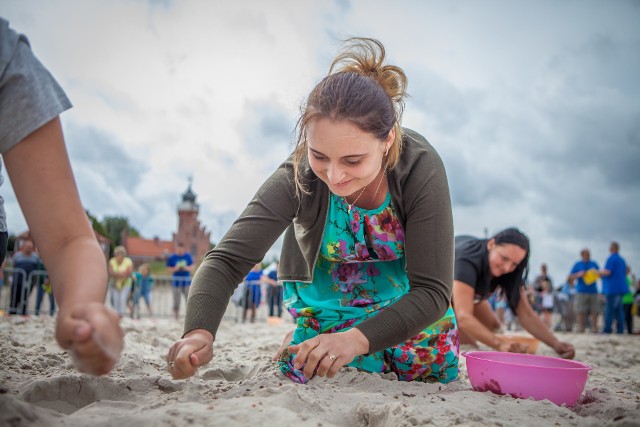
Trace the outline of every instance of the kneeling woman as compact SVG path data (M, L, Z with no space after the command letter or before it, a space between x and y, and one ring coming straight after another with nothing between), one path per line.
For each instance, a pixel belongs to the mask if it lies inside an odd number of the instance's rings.
M529 249L529 238L517 229L511 228L500 232L490 239L480 239L469 236L456 236L455 241L455 254L453 300L456 317L459 323L460 344L475 344L476 340L500 351L525 352L526 348L520 344L508 341L495 332L503 326L491 308L487 300L499 287L505 295L509 306L523 328L552 348L563 358L573 358L576 352L571 344L559 341L530 305L524 287L528 269Z
M195 275L188 302L183 339L172 345L167 357L173 378L186 378L211 359L214 336L236 283L258 262L286 228L277 279L284 285L285 306L297 320L297 327L279 359L280 370L293 381L305 383L315 375L332 377L345 365L371 372L395 372L400 380L411 380L448 382L458 377L458 340L455 319L450 303L453 274L453 228L449 191L444 167L438 154L422 136L399 126L407 80L400 68L384 64L384 47L372 39L354 39L333 62L330 73L311 92L298 123L297 145L292 155L264 184L221 242L208 254Z

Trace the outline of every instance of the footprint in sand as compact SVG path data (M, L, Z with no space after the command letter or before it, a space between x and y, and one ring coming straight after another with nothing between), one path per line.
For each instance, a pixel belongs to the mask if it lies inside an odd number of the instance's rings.
M123 401L136 400L127 383L119 383L109 378L63 376L55 378L33 381L23 389L21 397L26 401L38 406L58 411L66 414L70 414L85 406L100 400Z
M208 370L202 374L202 378L206 380L223 380L231 382L235 382L251 378L261 371L261 367L255 364L254 366L232 367L228 369L223 369L217 368Z
M352 412L359 425L373 425L416 426L430 424L432 421L428 415L421 415L413 414L400 401L382 405L371 405L364 403L360 403L354 408Z

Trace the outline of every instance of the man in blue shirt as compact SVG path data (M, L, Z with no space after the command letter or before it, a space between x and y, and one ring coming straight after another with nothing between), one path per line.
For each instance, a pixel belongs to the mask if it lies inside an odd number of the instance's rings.
M260 262L253 267L244 280L245 284L244 307L242 322L246 322L248 311L251 310L251 323L255 323L256 319L256 311L261 302L262 291L261 286L261 281L263 274Z
M182 295L184 295L185 301L187 300L191 280L190 276L193 265L192 255L186 252L184 246L179 242L176 247L176 252L167 259L166 265L168 270L172 273L173 307L174 315L177 320L179 317L179 311Z
M581 260L575 263L568 278L569 281L575 281L575 310L578 326L578 332L585 332L585 320L587 315L590 315L591 332L597 332L598 318L600 308L600 304L597 286L597 280L599 268L598 264L590 259L590 253L589 249L585 248L581 250Z
M623 334L625 322L623 305L622 303L623 295L628 292L628 288L626 279L627 267L625 260L619 254L619 244L615 241L611 243L609 250L611 254L607 260L605 266L599 273L603 278L603 293L606 299L605 308L605 319L603 332L609 334L612 332L612 325L615 317L616 323L616 329L618 334Z

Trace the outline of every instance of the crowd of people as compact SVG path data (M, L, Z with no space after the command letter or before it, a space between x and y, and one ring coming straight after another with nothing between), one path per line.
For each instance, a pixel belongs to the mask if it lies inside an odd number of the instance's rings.
M539 273L527 287L527 297L535 312L542 317L546 325L555 331L583 333L587 331L594 333L612 333L614 329L618 333L637 334L634 325L634 316L640 316L640 280L620 254L620 246L618 242L611 242L609 249L610 254L601 268L597 262L591 259L591 251L584 247L580 252L580 259L575 262L561 283L555 284L549 273L547 264L541 264ZM508 309L502 314L502 320L508 329L518 327L517 320ZM491 302L497 313L501 311L501 296L496 294Z
M151 274L150 263L141 263L134 272L133 260L128 257L125 246L118 246L114 248L114 256L109 260L108 265L110 300L112 306L121 318L128 314L133 318L141 318L141 299L145 304L148 317L153 317L152 300L152 289L158 277ZM191 272L194 266L194 261L191 254L185 250L184 245L180 242L176 242L176 251L168 256L165 263L166 270L171 276L171 288L173 300L172 311L175 318L179 319L180 306L183 298L187 300L191 282Z
M168 256L161 276L151 274L151 266L146 261L135 267L124 246L116 246L113 251L113 256L107 261L108 280L108 302L120 317L127 316L138 319L144 314L148 317L154 317L152 290L158 279L171 278L172 312L175 318L179 318L180 305L188 296L194 262L191 254L187 252L182 244L177 244L175 253ZM2 270L8 272L8 306L7 315L39 315L44 301L48 299L48 314L54 317L56 310L55 299L45 267L37 252L33 241L28 239L23 241L20 247L10 259L9 267L4 262ZM247 322L248 314L251 322L256 322L256 310L264 303L268 308L268 316L281 318L283 313L283 287L277 280L277 267L279 263L275 262L263 269L261 264L257 264L238 287L234 301L243 310L242 321ZM33 292L37 293L34 307L29 307Z
M49 315L54 316L56 309L55 299L47 272L32 240L27 239L22 242L20 247L9 260L9 264L5 261L2 268L3 277L7 276L8 300L7 314L12 315L40 314L42 304L46 297L49 301ZM113 251L113 256L106 262L108 275L107 294L109 304L120 317L127 315L133 318L140 318L142 314L142 302L144 302L146 314L150 318L154 316L152 305L152 289L158 276L151 274L151 266L146 261L134 268L134 262L128 257L125 246L116 246ZM190 282L191 271L194 264L192 257L181 244L177 244L175 253L170 255L166 260L162 278L170 277L173 299L172 312L178 319L181 300L187 298ZM33 291L37 291L35 309L29 306Z
M28 301L35 289L36 292L35 314L39 316L42 305L46 296L49 306L49 314L53 316L56 310L56 306L50 282L43 263L35 250L35 246L32 240L25 240L19 250L15 252L11 259L11 264L12 268L8 278L10 286L7 314L12 315L18 314L26 315L28 311ZM4 282L6 262L3 259L2 266L3 271L0 274Z
M283 310L283 288L282 284L278 282L277 275L278 262L276 261L263 268L262 263L256 264L236 289L231 299L242 311L241 322L246 323L248 316L251 323L256 322L258 308L265 299L265 304L268 308L268 317L273 318L282 318Z

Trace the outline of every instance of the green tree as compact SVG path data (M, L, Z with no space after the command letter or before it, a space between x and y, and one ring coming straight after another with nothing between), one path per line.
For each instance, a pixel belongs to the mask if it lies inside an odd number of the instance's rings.
M15 247L15 243L16 237L14 234L9 234L8 239L7 246L7 250L9 251L13 251ZM3 260L0 260L0 264L2 261Z
M103 236L108 237L108 234L106 229L102 223L94 216L87 210L86 213L91 223L93 230Z
M111 241L111 249L122 244L122 233L126 230L128 235L134 237L139 237L139 232L129 224L127 217L113 216L106 216L101 223L106 231L106 235Z

